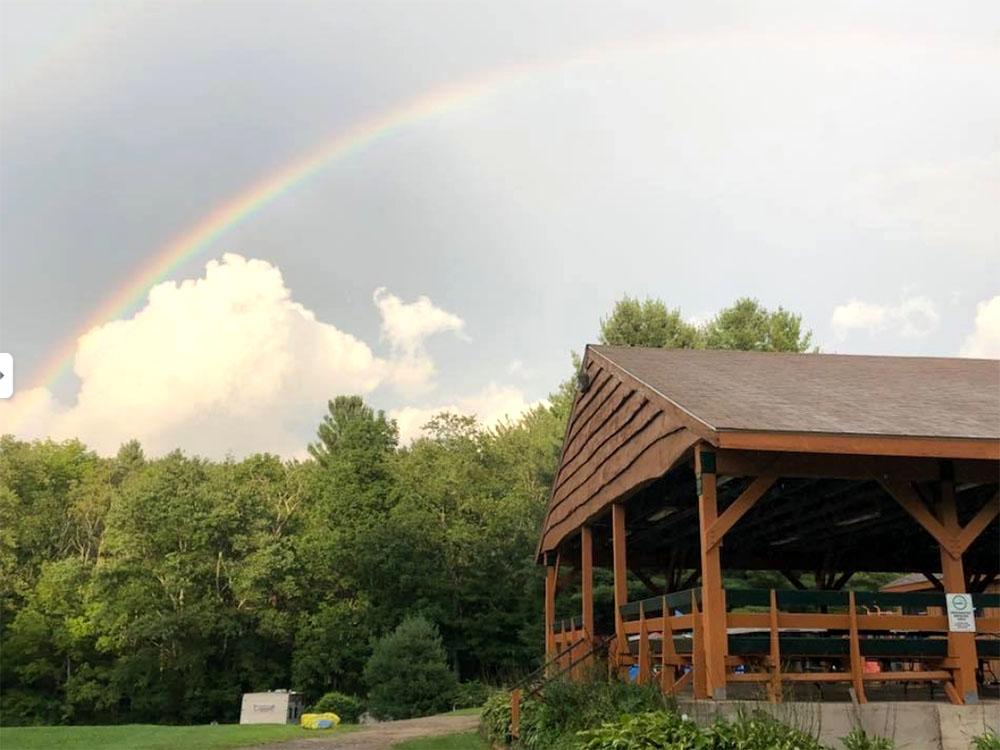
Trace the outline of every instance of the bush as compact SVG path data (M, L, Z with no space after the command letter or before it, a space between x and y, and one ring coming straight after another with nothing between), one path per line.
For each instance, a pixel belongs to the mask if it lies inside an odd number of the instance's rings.
M457 687L453 701L453 708L469 708L482 706L493 693L494 689L487 685L477 680L460 683Z
M797 729L787 726L765 713L742 714L732 721L719 720L713 725L702 728L676 712L658 711L632 716L626 716L614 722L606 722L600 728L579 733L583 750L645 750L649 748L659 748L663 750L824 750L818 741Z
M714 744L709 746L716 750L825 750L817 739L796 728L786 725L763 711L756 711L748 714L741 713L731 722L720 720L704 730L706 734L714 739Z
M623 717L617 721L604 723L600 728L581 732L582 750L604 750L611 748L618 750L644 750L648 748L660 748L664 750L714 750L713 739L692 721L673 712L658 711Z
M605 679L579 683L556 679L546 685L542 699L526 698L521 702L520 745L529 750L554 750L579 747L577 731L598 728L603 722L618 720L624 715L661 710L669 705L656 687ZM481 732L491 745L500 746L510 744L510 692L498 692L486 701L481 717Z
M357 723L361 715L365 710L365 704L361 698L338 692L327 692L312 707L310 711L316 713L332 712L337 714L343 723Z
M876 736L869 736L863 728L859 727L855 727L848 735L840 738L846 750L893 750L894 746L894 742L890 739Z
M448 665L438 628L420 616L405 619L393 632L378 640L364 671L364 679L369 688L369 710L377 719L401 719L429 715L450 709L457 689L457 680Z

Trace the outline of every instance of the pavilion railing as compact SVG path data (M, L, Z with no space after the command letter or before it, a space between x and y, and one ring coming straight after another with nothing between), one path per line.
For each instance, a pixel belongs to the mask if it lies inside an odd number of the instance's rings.
M729 589L725 590L727 639L726 682L764 683L772 700L780 701L784 683L850 682L858 700L864 702L866 682L940 682L953 702L961 702L953 683L954 660L949 657L945 594L936 592L871 592ZM674 693L693 680L696 695L704 670L700 588L626 604L620 608L621 622L619 665L638 668L637 680L644 682L658 679L665 693ZM972 594L976 615L976 648L980 660L1000 659L1000 594ZM906 667L894 671L882 670L883 663Z

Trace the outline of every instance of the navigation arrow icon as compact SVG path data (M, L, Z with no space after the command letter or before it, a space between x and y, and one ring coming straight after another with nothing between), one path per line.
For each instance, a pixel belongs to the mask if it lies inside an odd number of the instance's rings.
M14 378L14 367L12 354L7 353L0 353L0 399L7 399L11 398L13 394Z

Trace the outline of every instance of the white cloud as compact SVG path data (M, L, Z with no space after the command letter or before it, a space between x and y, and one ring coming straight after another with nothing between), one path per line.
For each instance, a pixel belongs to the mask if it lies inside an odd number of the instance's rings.
M422 295L414 303L406 303L383 288L378 288L372 296L381 316L381 336L390 346L394 355L394 362L389 376L396 387L405 393L413 395L429 390L436 371L433 361L424 346L425 339L435 334L445 332L461 334L464 328L464 321L456 315L434 305L428 297Z
M961 356L984 358L1000 358L1000 294L988 300L977 303L977 308L974 331L966 339L960 351Z
M522 391L515 387L491 383L480 393L458 399L451 403L425 407L414 407L410 406L391 411L390 416L398 422L401 443L408 443L423 435L423 426L435 416L443 412L475 416L482 426L491 427L506 419L514 420L528 410L542 403L542 401L529 402Z
M375 297L394 356L382 359L364 342L322 320L292 298L279 269L269 263L229 254L207 264L203 278L158 284L150 292L145 306L130 319L114 321L92 329L79 339L73 366L81 384L73 406L61 405L46 388L27 389L0 407L0 422L23 437L79 438L103 454L113 453L122 442L135 436L154 455L176 448L213 457L268 451L288 456L301 454L327 399L338 393L368 394L384 383L408 389L428 387L435 365L422 347L423 340L437 331L461 330L461 319L436 307L426 296L409 305L382 289Z
M851 330L866 330L871 334L883 332L892 332L908 338L920 337L928 334L937 329L940 323L940 316L933 301L923 296L912 296L903 299L898 305L885 305L855 300L836 306L832 314L831 325L837 338L843 340Z

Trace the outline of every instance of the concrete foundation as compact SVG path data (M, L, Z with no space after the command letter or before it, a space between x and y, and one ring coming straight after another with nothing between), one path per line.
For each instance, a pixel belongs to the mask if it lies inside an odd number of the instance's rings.
M942 703L920 702L882 702L859 705L848 703L790 702L780 704L752 701L706 701L680 700L679 709L700 723L710 723L718 717L731 717L741 710L745 712L759 709L818 738L823 743L834 748L843 748L840 738L846 735L856 726L861 726L868 734L891 738L897 750L969 750L972 738L990 729L1000 734L1000 703L990 702L961 706Z

